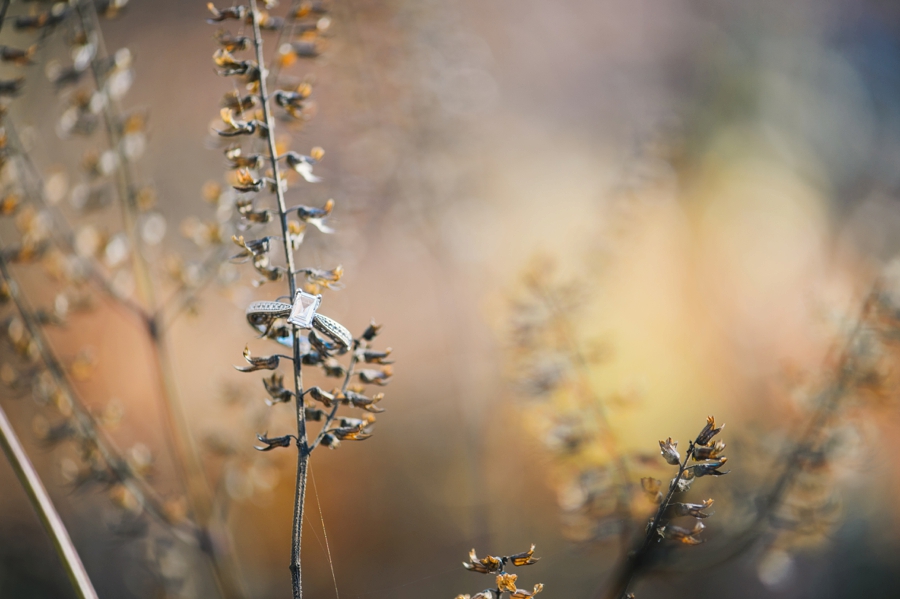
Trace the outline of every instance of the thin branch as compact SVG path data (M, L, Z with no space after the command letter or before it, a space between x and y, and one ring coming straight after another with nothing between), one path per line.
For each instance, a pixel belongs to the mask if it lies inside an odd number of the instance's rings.
M327 433L330 426L336 418L337 412L340 406L340 401L335 400L335 403L323 424L316 438L309 448L309 454L317 448ZM342 394L346 393L349 383L354 373L355 367L358 362L358 356L357 352L358 344L358 340L353 343L352 355L341 389Z
M296 409L298 458L296 487L292 528L292 545L290 569L292 574L292 591L294 599L302 599L301 555L302 523L305 498L309 453L306 425L301 365L301 354L299 329L292 324L293 363ZM259 23L259 13L256 0L250 0L250 10L256 58L259 71L259 95L263 112L263 118L267 131L267 143L273 178L276 182L275 189L287 271L292 274L295 270L284 191L280 174L275 137L275 124L270 108L267 88L263 45ZM296 295L296 282L294 276L287 276L291 299Z
M74 590L79 599L99 599L65 526L62 521L38 475L14 431L2 407L0 407L0 443L12 467L20 481L52 542L68 576ZM2 8L5 13L6 6Z

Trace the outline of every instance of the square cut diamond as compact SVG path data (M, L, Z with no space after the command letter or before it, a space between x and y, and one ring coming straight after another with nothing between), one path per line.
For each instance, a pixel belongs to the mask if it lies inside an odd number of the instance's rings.
M298 291L295 298L290 315L287 320L290 323L302 328L311 328L317 309L321 301L321 295L314 295L306 293L302 291Z

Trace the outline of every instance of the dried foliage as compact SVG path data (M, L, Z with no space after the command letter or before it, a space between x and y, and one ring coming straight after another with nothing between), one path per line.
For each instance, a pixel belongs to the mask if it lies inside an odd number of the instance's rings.
M540 559L533 557L535 547L533 543L528 551L508 556L489 556L479 559L474 548L469 552L469 562L463 562L463 566L468 570L477 573L493 575L495 580L495 588L490 588L473 595L457 595L456 599L499 599L505 596L515 599L526 599L534 596L542 592L544 584L539 583L534 586L531 591L521 588L517 588L518 575L505 572L507 565L521 567L535 564Z
M309 117L304 107L312 91L307 82L292 90L279 89L278 70L289 65L297 57L309 58L319 55L318 33L324 28L303 28L301 18L315 13L319 23L327 23L321 8L298 2L289 10L288 21L261 11L254 0L249 5L218 8L210 4L211 22L237 21L251 25L248 37L221 29L215 36L221 47L212 56L220 76L237 79L249 95L240 97L237 86L225 96L220 114L224 127L214 130L219 137L233 140L225 149L225 156L235 173L231 184L234 206L243 220L232 240L240 249L231 261L250 264L259 278L252 284L266 289L269 283L287 281L287 296L294 305L274 301L253 303L247 310L247 322L264 338L291 349L290 355L252 356L248 346L243 350L248 366L235 367L242 372L278 371L286 361L291 367L293 390L284 386L284 376L277 372L262 380L271 406L295 403L297 433L281 435L257 434L260 452L296 446L298 459L291 562L293 597L302 598L300 547L308 466L311 453L321 445L335 450L343 442L369 439L376 414L385 411L378 405L384 394L366 395L367 385L386 386L393 374L388 358L390 350L378 351L371 347L380 327L373 323L355 338L341 325L317 312L324 291L338 289L344 272L340 265L327 269L295 266L295 251L301 248L309 224L324 235L335 232L326 222L336 203L329 198L321 207L301 205L290 207L286 203L291 184L284 169L294 170L306 184L322 180L312 172L325 153L317 146L306 155L279 147L275 139L275 104L300 125ZM276 44L277 49L292 49L277 56L273 66L265 69L262 32L275 29L292 36L296 27L302 30L300 41ZM319 369L324 380L337 378L341 382L328 391L319 386L303 387L303 366ZM341 407L365 411L362 418L338 415ZM265 208L259 194L274 196L275 206ZM322 423L317 432L310 432L308 422ZM236 56L254 50L254 56L244 59ZM372 364L378 368L357 368L361 364Z

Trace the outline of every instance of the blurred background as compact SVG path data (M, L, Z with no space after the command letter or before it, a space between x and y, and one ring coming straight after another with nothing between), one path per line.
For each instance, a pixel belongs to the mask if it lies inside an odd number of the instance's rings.
M731 475L703 481L699 494L717 499L704 537L721 548L742 524L740 513L778 477L780 451L803 431L820 390L832 384L836 361L875 277L900 275L900 5L876 0L678 0L442 1L432 0L335 0L321 57L292 65L288 77L314 76L316 117L289 138L297 152L322 145L321 184L296 188L293 202L319 206L334 197L333 236L311 231L298 255L302 266L345 269L343 290L326 292L321 310L359 334L372 318L384 325L378 344L393 347L394 373L372 439L314 455L303 551L305 588L311 598L448 597L482 591L490 582L460 566L469 550L506 556L536 544L540 563L518 572L523 588L542 581L547 597L590 598L600 592L622 553L615 540L568 534L561 485L573 468L546 441L546 406L525 389L513 328L517 306L528 294L526 275L560 289L578 343L597 350L581 380L609 410L609 425L621 450L655 455L657 440L672 436L686 445L713 413L729 443ZM825 458L828 522L795 543L787 526L719 564L699 546L700 566L682 557L636 586L638 597L894 597L899 580L896 452L898 417L886 351L877 393L851 393L839 420L844 445ZM280 282L254 289L249 266L227 270L237 281L209 286L168 331L177 389L212 485L225 496L240 574L252 598L288 597L294 451L252 452L261 411L271 436L291 433L292 408L266 405L258 377L234 372L245 344L266 353L244 321L248 303L282 294ZM212 212L200 193L207 180L222 181L225 161L210 133L230 82L216 76L210 57L216 48L204 1L132 0L116 19L102 23L107 50L131 49L134 79L122 105L148 113L146 145L135 171L156 189L156 210L167 226L147 255L163 274L174 253L195 261L203 252L183 236ZM123 449L152 457L151 482L175 504L182 493L166 443L150 347L131 316L101 303L48 335L61 356L90 355L91 373L75 383L91 408L117 411L108 432ZM47 409L7 391L1 399L69 528L101 597L210 596L201 582L162 590L160 567L176 575L192 562L115 530L104 491L71 485L72 448L50 447L35 434ZM0 596L72 597L54 551L6 461L0 467ZM66 54L64 42L42 43L9 112L44 179L72 189L89 140L61 141L57 129L64 106L45 75L47 63ZM34 304L54 298L48 278L35 269L20 274ZM32 39L4 25L0 41L21 48ZM116 221L87 218L96 229L113 231ZM32 3L12 2L12 14L28 14ZM174 285L159 273L161 297ZM209 448L234 446L227 459Z

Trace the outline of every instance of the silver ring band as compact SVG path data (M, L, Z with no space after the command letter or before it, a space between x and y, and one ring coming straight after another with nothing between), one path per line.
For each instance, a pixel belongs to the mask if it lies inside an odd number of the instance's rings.
M245 312L249 324L263 335L267 335L282 345L293 346L291 327L282 327L273 331L274 320L289 318L293 306L284 302L266 301L257 301L250 304ZM342 347L342 352L350 348L353 342L352 334L343 326L329 317L316 313L312 320L312 328L322 333Z

